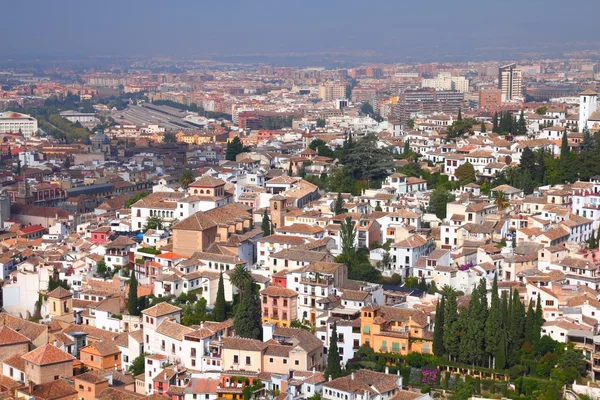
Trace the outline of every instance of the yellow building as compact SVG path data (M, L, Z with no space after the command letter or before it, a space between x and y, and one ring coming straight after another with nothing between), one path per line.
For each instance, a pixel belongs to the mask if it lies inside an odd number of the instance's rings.
M367 344L376 352L387 352L405 355L411 352L416 352L426 354L432 353L432 346L433 332L429 330L430 325L427 316L423 311L414 309L406 309L384 306L370 306L361 309L361 344Z
M49 313L52 319L59 319L68 322L73 322L73 315L72 294L67 290L59 286L55 289L48 293L48 301Z

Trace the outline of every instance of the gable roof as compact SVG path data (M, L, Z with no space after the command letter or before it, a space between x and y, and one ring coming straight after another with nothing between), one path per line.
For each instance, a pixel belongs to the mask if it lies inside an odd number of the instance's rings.
M52 364L66 362L70 362L76 358L65 352L50 344L46 344L22 356L25 360L40 366Z
M162 302L153 306L142 311L142 313L149 316L158 317L171 314L182 310L178 307L166 302Z

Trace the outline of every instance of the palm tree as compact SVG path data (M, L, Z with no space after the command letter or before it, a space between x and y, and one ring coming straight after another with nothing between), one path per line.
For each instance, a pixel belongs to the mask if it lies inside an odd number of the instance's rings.
M181 177L180 178L180 184L183 189L187 189L188 188L190 184L194 182L194 176L192 172L192 171L185 169L182 173Z
M498 207L499 211L501 211L507 208L509 204L508 200L502 190L499 190L495 191L495 203Z
M444 285L441 290L440 293L443 295L441 296L447 297L452 294L456 294L457 292L454 288L448 285Z
M253 279L252 278L245 268L244 264L237 264L230 276L230 280L231 284L238 288L240 292L240 303L243 296L243 288L248 281Z

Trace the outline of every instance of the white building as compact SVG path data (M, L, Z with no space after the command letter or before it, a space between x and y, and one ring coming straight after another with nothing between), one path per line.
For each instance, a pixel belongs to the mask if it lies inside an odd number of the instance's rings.
M423 88L433 88L438 91L445 90L455 90L461 92L468 92L469 88L469 80L464 77L457 77L451 76L450 72L440 72L437 77L429 79L423 79L421 84Z
M30 139L38 130L38 124L37 119L25 114L8 111L9 112L0 113L0 133L21 133L26 139Z
M590 118L597 110L597 93L593 90L589 89L580 93L579 117L579 121L578 126L580 132L583 132L585 126L591 129Z

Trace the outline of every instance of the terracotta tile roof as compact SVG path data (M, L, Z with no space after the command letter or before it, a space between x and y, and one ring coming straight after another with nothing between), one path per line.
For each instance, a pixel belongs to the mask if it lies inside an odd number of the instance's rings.
M94 384L102 383L107 381L106 377L100 376L94 371L89 371L74 377L75 380L82 380L82 381Z
M114 354L122 352L113 341L101 341L99 342L95 342L89 345L82 348L82 351L86 350L88 351L91 349L95 350L99 354L104 357L105 356L113 355Z
M289 289L276 285L270 285L262 291L261 290L260 294L263 295L275 297L295 297L299 295L296 291Z
M143 314L154 317L158 317L177 312L181 312L181 308L178 307L166 302L162 302L153 306L142 311Z
M249 339L234 337L223 338L223 349L230 349L248 351L256 351L261 352L266 346L266 344L259 340Z
M36 323L19 318L17 318L5 313L0 313L0 325L5 325L7 326L33 341L42 335L43 333L48 331L48 327L44 325Z
M30 339L14 330L7 326L0 326L0 346L10 345L22 343L26 343L30 341Z
M60 299L72 297L72 296L71 292L59 286L47 294L48 296L53 298Z
M46 344L22 356L27 361L28 361L37 365L45 365L66 362L70 362L76 358L65 352L50 344Z
M183 339L183 336L194 331L193 329L171 320L165 319L158 327L156 330L156 333L161 334L180 341Z
M97 400L147 400L151 397L143 394L137 393L129 390L111 387L110 387L95 396ZM163 395L160 397L164 399Z
M191 385L193 389L192 393L197 394L209 394L216 393L217 387L219 384L219 379L203 378L192 378L192 382Z
M379 395L399 388L396 384L397 376L363 369L357 371L352 375L339 378L323 383L323 386L329 388L349 393L359 393L365 397L363 393L368 393L371 395Z
M25 361L21 355L14 355L2 361L2 362L20 371L25 371Z

